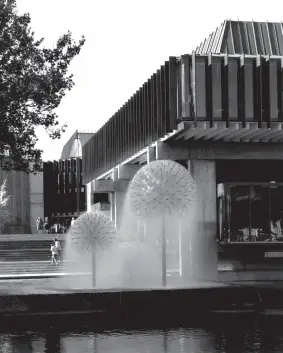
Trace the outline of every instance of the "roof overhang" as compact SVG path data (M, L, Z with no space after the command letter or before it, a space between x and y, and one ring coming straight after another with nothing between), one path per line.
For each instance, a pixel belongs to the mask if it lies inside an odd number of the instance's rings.
M283 122L272 122L269 129L266 123L262 122L260 127L257 122L248 122L244 127L242 123L236 122L229 122L228 128L226 122L215 122L212 127L209 122L203 121L205 122L182 122L178 124L178 132L169 138L171 140L203 140L212 141L235 142L283 142Z

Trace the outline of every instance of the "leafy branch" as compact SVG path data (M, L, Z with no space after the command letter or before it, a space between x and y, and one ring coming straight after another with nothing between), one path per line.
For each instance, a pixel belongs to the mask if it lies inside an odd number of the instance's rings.
M81 38L77 44L73 39L70 31L58 38L54 50L43 47L44 39L36 40L30 26L31 20L29 14L18 15L16 8L16 0L0 0L0 149L1 167L6 170L14 169L29 172L35 172L41 169L41 157L42 151L35 147L38 139L35 133L35 127L39 126L44 127L51 139L59 139L66 128L65 124L60 127L57 115L55 111L68 91L74 87L73 76L67 72L71 62L79 53L85 42L85 37ZM28 163L32 161L32 168Z

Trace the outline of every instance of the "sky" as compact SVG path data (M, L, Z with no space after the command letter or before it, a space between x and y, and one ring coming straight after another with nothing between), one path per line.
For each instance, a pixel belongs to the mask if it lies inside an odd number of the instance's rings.
M190 53L213 31L226 19L239 20L270 21L283 22L283 1L271 0L263 3L244 0L227 1L223 0L208 1L176 0L62 0L16 0L19 13L29 13L31 17L31 26L37 38L45 38L45 47L53 47L59 36L70 30L75 40L79 40L83 34L86 38L86 42L79 55L73 61L69 70L74 76L75 86L62 101L57 113L61 124L68 123L68 128L60 140L51 140L43 129L37 131L39 140L37 147L43 150L43 160L59 159L63 147L75 130L93 132L98 130L170 56L177 56Z

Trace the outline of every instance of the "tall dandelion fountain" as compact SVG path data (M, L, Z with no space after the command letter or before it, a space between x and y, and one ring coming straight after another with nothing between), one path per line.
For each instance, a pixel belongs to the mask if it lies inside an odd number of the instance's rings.
M75 222L72 226L69 232L71 239L71 245L77 253L84 254L90 251L91 255L91 259L92 267L91 265L92 277L92 286L95 287L96 285L96 263L97 253L112 245L116 238L116 230L114 225L111 221L106 215L99 211L93 212L88 212L80 216Z
M149 220L156 219L160 220L161 226L161 260L162 286L165 287L167 280L166 235L166 219L170 217L174 218L183 217L190 213L195 203L196 195L196 187L195 182L188 170L178 163L170 160L158 160L150 163L141 168L136 174L130 186L129 193L130 201L132 208L139 219Z

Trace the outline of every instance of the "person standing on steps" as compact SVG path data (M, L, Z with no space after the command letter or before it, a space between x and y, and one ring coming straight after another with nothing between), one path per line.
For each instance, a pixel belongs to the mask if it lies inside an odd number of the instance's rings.
M49 224L48 217L45 217L43 225L45 235L46 234L50 233L49 232L49 228L50 228Z
M55 245L55 241L53 241L51 245L50 251L51 249L52 259L51 264L55 264L57 266L58 264L57 259L58 255L58 251L56 246Z
M37 231L39 234L42 234L43 228L43 221L41 217L38 217L36 221L36 225Z
M61 264L61 245L59 240L57 236L54 241L55 246L57 249L57 255L58 259L60 262Z
M72 227L75 222L74 216L73 218L72 216L71 223L71 225Z

